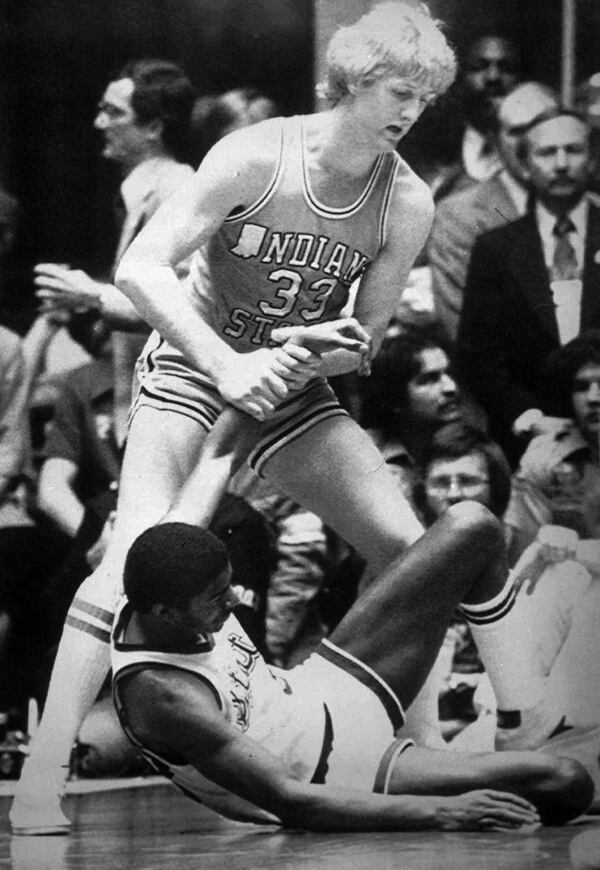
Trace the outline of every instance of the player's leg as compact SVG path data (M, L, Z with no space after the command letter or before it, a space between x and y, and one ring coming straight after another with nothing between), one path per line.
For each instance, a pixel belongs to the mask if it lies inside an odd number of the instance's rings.
M403 495L379 452L367 434L349 416L334 416L324 419L287 441L283 439L280 445L259 468L260 472L307 509L315 513L366 558L375 571L383 569L390 560L421 535L422 527Z
M392 759L389 770L385 770L385 757L378 776L378 786L391 794L434 795L452 795L480 789L491 789L520 795L535 805L543 821L549 824L563 824L589 809L593 795L593 782L582 766L575 761L535 751L478 753L449 753L409 746Z
M156 522L165 514L178 490L196 463L205 431L196 421L184 416L142 406L136 413L131 424L121 477L115 528L105 557L101 565L80 587L71 606L58 650L42 720L32 745L31 755L24 768L11 814L12 827L22 833L33 833L51 829L58 831L62 828L56 798L63 786L71 749L82 721L95 699L109 668L109 644L115 598L120 587L123 562L130 544L144 529Z
M547 701L545 680L535 659L530 627L523 612L515 603L515 594L507 575L503 535L500 523L482 506L471 501L455 506L403 555L394 560L345 617L332 634L329 643L356 658L376 672L391 689L403 707L410 706L433 663L451 616L459 603L464 614L470 619L475 640L497 696L499 711L523 715L529 729L537 728L534 747L546 739L558 723L560 716Z

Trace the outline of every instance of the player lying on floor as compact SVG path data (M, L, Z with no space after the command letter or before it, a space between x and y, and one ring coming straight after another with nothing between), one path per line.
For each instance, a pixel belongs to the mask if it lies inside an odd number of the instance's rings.
M470 623L503 708L505 722L527 730L533 745L548 726L549 707L534 668L529 665L529 650L507 574L502 530L494 516L481 505L466 503L451 508L419 541L387 568L305 663L287 672L266 665L232 613L236 600L229 583L230 571L225 548L213 535L193 524L195 483L193 475L179 502L162 523L142 533L129 551L125 571L125 596L114 630L112 659L115 703L125 731L163 773L191 796L229 817L315 829L422 829L461 830L512 829L538 822L561 824L583 812L592 803L593 783L584 768L572 760L536 751L461 754L425 749L394 738L406 710L426 679L454 610L458 605Z

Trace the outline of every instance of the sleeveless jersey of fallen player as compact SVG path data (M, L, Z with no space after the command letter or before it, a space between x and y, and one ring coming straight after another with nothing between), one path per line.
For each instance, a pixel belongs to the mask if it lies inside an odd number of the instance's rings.
M122 726L132 742L140 747L152 765L185 793L230 818L272 823L278 821L274 816L213 783L182 759L162 757L140 742L131 730L119 690L119 682L132 671L158 666L181 669L194 674L210 688L228 722L281 758L299 780L309 781L316 771L323 748L325 729L325 707L319 692L313 690L308 680L303 680L301 668L292 681L285 678L287 672L268 666L235 617L230 615L221 631L212 635L192 653L173 654L122 643L122 636L131 611L126 603L118 613L112 643L113 694Z
M279 157L270 182L258 200L226 219L218 231L196 256L192 271L193 290L203 318L239 353L268 345L271 328L289 325L308 325L337 318L348 299L349 287L364 273L385 242L388 211L400 159L395 152L379 155L364 188L355 201L343 207L332 208L318 200L312 189L308 169L303 116L281 119L281 136Z

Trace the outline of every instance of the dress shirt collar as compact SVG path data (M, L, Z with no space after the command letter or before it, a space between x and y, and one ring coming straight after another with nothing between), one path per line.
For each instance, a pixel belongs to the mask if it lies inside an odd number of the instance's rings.
M465 171L473 180L482 181L490 177L501 168L500 158L494 148L486 152L486 148L489 144L484 136L473 127L467 126L464 133L462 149L462 158Z
M527 188L518 182L506 169L502 169L499 174L499 178L506 189L510 198L515 206L517 213L521 216L526 215L529 196Z

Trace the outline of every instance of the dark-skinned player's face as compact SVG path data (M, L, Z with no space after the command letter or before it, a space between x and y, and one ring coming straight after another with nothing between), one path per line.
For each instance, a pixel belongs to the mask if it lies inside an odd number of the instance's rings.
M201 590L190 599L186 607L182 608L170 608L174 617L173 622L177 624L182 632L189 636L200 636L217 632L221 630L225 622L238 603L238 598L231 584L231 568L227 569L202 586Z

